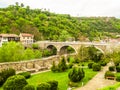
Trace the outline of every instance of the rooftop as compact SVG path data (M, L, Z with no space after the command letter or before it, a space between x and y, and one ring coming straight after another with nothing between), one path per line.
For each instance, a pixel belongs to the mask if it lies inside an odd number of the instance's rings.
M19 34L23 36L23 37L27 36L28 37L33 37L34 35L26 33L21 33Z
M0 34L1 37L20 37L18 35L14 34Z

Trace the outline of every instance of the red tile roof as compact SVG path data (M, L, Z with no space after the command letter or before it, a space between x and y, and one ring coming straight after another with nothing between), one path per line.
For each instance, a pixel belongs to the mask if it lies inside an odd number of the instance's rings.
M33 37L34 35L26 33L20 33L21 36L26 37Z

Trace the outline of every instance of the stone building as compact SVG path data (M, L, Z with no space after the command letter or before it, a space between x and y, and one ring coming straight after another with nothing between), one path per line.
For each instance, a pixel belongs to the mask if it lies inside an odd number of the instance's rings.
M20 42L25 45L33 44L34 39L34 35L26 33L20 33L19 38L20 36Z
M3 45L1 44L12 41L16 41L16 42L20 41L20 39L18 35L14 34L0 34L0 47Z

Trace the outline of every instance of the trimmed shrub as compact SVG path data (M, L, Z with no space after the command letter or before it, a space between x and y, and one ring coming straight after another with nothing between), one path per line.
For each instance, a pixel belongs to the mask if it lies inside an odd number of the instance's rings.
M58 71L62 72L66 70L67 69L67 65L64 57L62 57L62 58L58 65Z
M107 62L103 61L101 61L100 64L102 66L106 66L107 64Z
M37 86L37 90L50 90L50 86L51 88L50 84L46 83L41 83Z
M20 72L22 73L18 73L18 75L22 75L23 76L27 79L31 77L31 73L29 72Z
M55 72L59 70L58 69L56 65L55 66L55 61L53 61L51 69L51 71Z
M77 67L73 67L71 71L69 72L68 76L70 80L70 81L74 82L78 82L81 81L84 77L85 76L84 73L83 69Z
M94 63L92 66L93 71L100 71L101 69L101 65L97 63Z
M32 85L27 84L23 89L24 90L35 90L35 87Z
M120 66L116 66L116 71L119 72L120 72Z
M120 82L120 75L117 75L116 77L116 81Z
M88 68L91 69L94 62L90 62L89 64L88 62Z
M109 71L115 71L115 66L109 66Z
M3 69L0 73L0 85L3 85L4 83L7 79L7 78L16 74L16 71L14 69L10 68L6 69Z
M16 75L9 77L5 83L4 82L3 89L6 90L22 90L25 85L27 85L27 82L24 76L20 75Z
M115 77L115 74L110 71L106 71L104 76L105 78L108 77Z
M58 86L58 81L52 80L54 81L50 81L46 82L49 83L51 87L50 86L50 90L57 90Z

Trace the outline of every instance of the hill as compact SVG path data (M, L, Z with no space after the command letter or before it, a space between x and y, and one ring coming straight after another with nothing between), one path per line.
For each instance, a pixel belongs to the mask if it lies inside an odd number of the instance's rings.
M114 17L71 17L70 15L64 14L58 14L52 13L48 11L45 9L30 9L30 6L24 7L24 5L22 2L19 6L19 3L16 3L16 5L11 5L6 8L0 8L0 33L11 33L20 34L20 32L29 33L34 34L36 40L47 40L62 41L69 40L67 39L78 40L83 41L87 39L91 40L98 40L108 38L115 38L115 34L116 35L120 33L120 19L118 19Z

